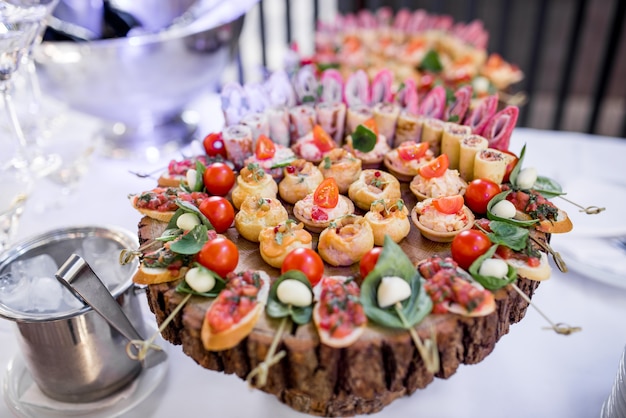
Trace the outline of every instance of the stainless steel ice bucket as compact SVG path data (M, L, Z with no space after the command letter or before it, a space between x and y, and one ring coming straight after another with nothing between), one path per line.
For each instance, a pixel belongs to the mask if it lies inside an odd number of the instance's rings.
M126 352L127 340L100 315L88 306L61 314L24 313L10 309L0 304L0 316L15 322L17 338L28 370L34 381L45 394L51 398L66 402L89 402L108 396L133 381L141 371L141 363L130 358ZM77 244L88 237L112 242L120 248L137 248L137 237L127 231L115 228L90 226L55 230L17 244L8 251L0 256L0 275L10 270L11 262L49 253L60 266L76 249ZM111 288L110 292L136 329L145 335L139 302L134 292L131 273L127 278ZM136 263L129 271L136 269ZM118 260L109 260L112 264Z

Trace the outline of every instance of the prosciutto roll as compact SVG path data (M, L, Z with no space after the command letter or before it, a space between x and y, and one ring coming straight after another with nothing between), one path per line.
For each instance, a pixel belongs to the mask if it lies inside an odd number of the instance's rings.
M459 166L460 152L460 143L465 136L471 135L471 128L468 126L457 124L458 123L447 122L444 126L441 142L441 154L448 154L449 164L449 168L458 170Z
M428 142L430 150L432 151L435 156L439 155L441 152L441 144L442 138L445 122L435 118L426 118L423 123L421 135L421 142Z
M397 148L402 142L411 141L420 142L421 133L425 117L421 115L416 115L411 113L406 110L402 110L397 118L395 137L393 143L393 148Z
M460 147L459 172L462 178L468 182L473 180L475 159L477 153L488 148L488 141L484 137L477 135L469 135L462 139L460 143Z
M455 100L444 110L444 120L459 123L463 121L469 108L472 96L472 88L470 85L466 85L461 87L454 92Z
M320 81L322 89L320 100L321 102L325 102L333 104L343 102L343 79L340 72L335 69L331 68L324 71L320 77Z
M445 89L442 85L438 85L432 89L425 97L421 103L419 107L418 113L429 117L437 119L441 119L443 116L446 104L446 94Z
M289 111L287 107L266 108L265 114L268 122L270 132L269 137L276 143L288 147L290 144L290 122Z
M355 107L362 105L370 105L370 89L368 76L364 70L360 69L351 74L347 79L344 90L344 102L347 104L348 108Z
M486 125L482 133L482 134L489 142L489 147L499 150L508 150L510 142L510 138L517 121L519 113L519 110L517 106L508 106L493 116Z
M236 124L225 128L222 132L223 140L228 160L234 163L236 169L241 169L244 165L244 161L253 154L253 135L250 127L242 124Z
M475 155L473 178L478 178L487 179L499 184L501 184L505 174L507 162L507 159L504 153L499 150L491 148L483 149Z
M472 130L472 134L481 135L488 122L496 112L498 101L497 95L492 95L484 98L471 109L464 120L463 124L469 126Z
M293 143L310 132L311 132L316 123L317 119L315 109L313 105L299 105L289 110L290 130L290 135L291 143Z
M254 112L243 116L240 123L247 126L251 129L253 141L252 149L255 149L256 143L257 138L262 134L266 136L271 138L270 131L270 127L267 115L264 113Z
M344 136L346 113L346 107L344 103L320 102L315 107L317 121L322 127L333 139L338 146L342 143Z
M371 87L371 104L374 105L380 103L387 102L391 102L393 97L392 86L394 76L392 72L388 69L381 69L374 77Z
M226 125L228 126L238 124L243 116L248 112L248 101L246 93L243 87L238 82L230 82L225 85L222 90L220 95L221 101L221 105Z
M315 70L313 64L302 66L297 72L293 83L297 98L299 104L303 104L307 103L312 104L317 101L318 89L318 82L315 76Z
M390 102L380 102L373 106L373 115L379 134L385 135L388 145L391 146L394 142L397 120L401 109L398 104Z
M358 125L362 124L369 119L373 117L373 112L371 108L367 105L360 105L356 106L347 108L346 129L346 134L350 134L355 131Z

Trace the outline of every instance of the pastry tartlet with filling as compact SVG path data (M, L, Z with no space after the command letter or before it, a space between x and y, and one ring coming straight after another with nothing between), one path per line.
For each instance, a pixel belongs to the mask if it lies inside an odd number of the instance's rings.
M240 209L243 202L248 196L265 197L265 198L276 199L278 191L278 186L275 180L262 169L258 164L252 163L242 168L236 180L236 184L231 195L232 201L235 208Z
M391 201L395 201L401 198L400 183L393 175L384 171L372 169L363 170L357 181L350 185L348 192L350 199L360 208L364 210L369 210L373 202L382 199L386 199Z
M278 268L282 266L284 259L288 253L297 248L307 248L312 249L312 237L310 233L303 229L304 223L297 223L293 220L289 219L273 227L264 228L259 235L259 245L260 254L264 261L273 267Z
M412 193L421 201L427 198L437 198L446 196L463 195L468 185L466 181L462 179L458 170L452 170L448 168L448 159L447 155L443 154L429 163L424 165L418 170L418 174L414 177L409 186Z
M235 229L246 239L253 242L259 242L259 234L265 228L270 227L274 227L288 219L288 213L281 203L277 198L269 198L254 196L250 195L244 200L239 211L235 216Z
M374 235L374 244L378 246L383 246L385 235L388 235L396 243L400 241L408 235L410 231L409 211L401 198L395 201L381 200L373 202L369 210L364 216L365 220L370 224Z
M393 149L384 156L384 166L400 181L406 182L411 181L418 171L421 166L433 160L434 156L433 152L429 148L428 143L424 142L417 143L414 141L407 141L402 143L399 147Z
M339 193L346 194L350 185L356 181L361 173L362 169L362 161L353 154L344 149L336 148L327 153L319 165L319 169L325 178L334 178L339 188Z
M284 176L278 185L278 192L281 198L288 203L293 204L302 199L315 190L320 183L324 180L324 176L314 164L303 159L296 159L284 168Z
M296 218L303 223L306 229L312 232L320 232L329 226L333 220L346 215L354 213L354 204L347 196L340 195L335 179L331 177L325 180L319 185L315 191L296 203L293 209L293 213Z
M349 266L359 261L370 250L374 247L374 235L371 227L364 217L356 215L347 215L334 220L329 226L320 233L317 250L324 261L333 266Z
M392 150L388 143L387 137L379 132L376 123L373 118L364 122L363 125L370 130L376 135L376 142L372 150L364 152L354 148L353 143L353 134L346 136L344 148L361 160L363 168L370 169L380 167L386 154Z
M255 151L253 155L247 158L244 162L244 166L248 166L250 164L257 164L268 174L278 181L283 177L283 170L281 165L288 161L292 160L296 158L295 153L288 147L275 143L268 137L262 134L256 139Z
M411 218L413 222L418 228L423 236L433 241L440 242L451 242L457 234L462 231L472 229L475 218L471 210L463 204L463 197L459 195L433 199L429 198L417 203L411 213Z
M322 160L326 153L337 147L336 144L327 132L319 125L314 125L313 130L301 137L292 145L292 149L298 157L310 161L314 163L318 163Z

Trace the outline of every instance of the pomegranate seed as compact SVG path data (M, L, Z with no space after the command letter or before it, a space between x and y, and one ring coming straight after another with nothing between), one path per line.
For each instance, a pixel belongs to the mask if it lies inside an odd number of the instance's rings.
M286 169L287 173L292 174L294 174L296 171L295 167L290 165L286 167Z
M378 171L377 170L374 174L375 177L380 177L381 175L382 174Z

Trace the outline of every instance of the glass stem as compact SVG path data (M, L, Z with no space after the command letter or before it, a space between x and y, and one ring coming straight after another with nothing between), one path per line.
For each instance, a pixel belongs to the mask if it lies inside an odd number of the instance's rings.
M9 121L15 137L19 144L22 155L22 157L26 157L27 144L26 139L18 119L17 113L14 106L11 95L9 91L10 86L8 81L4 80L5 81L0 81L0 88L2 95L5 107L7 111L9 117Z

